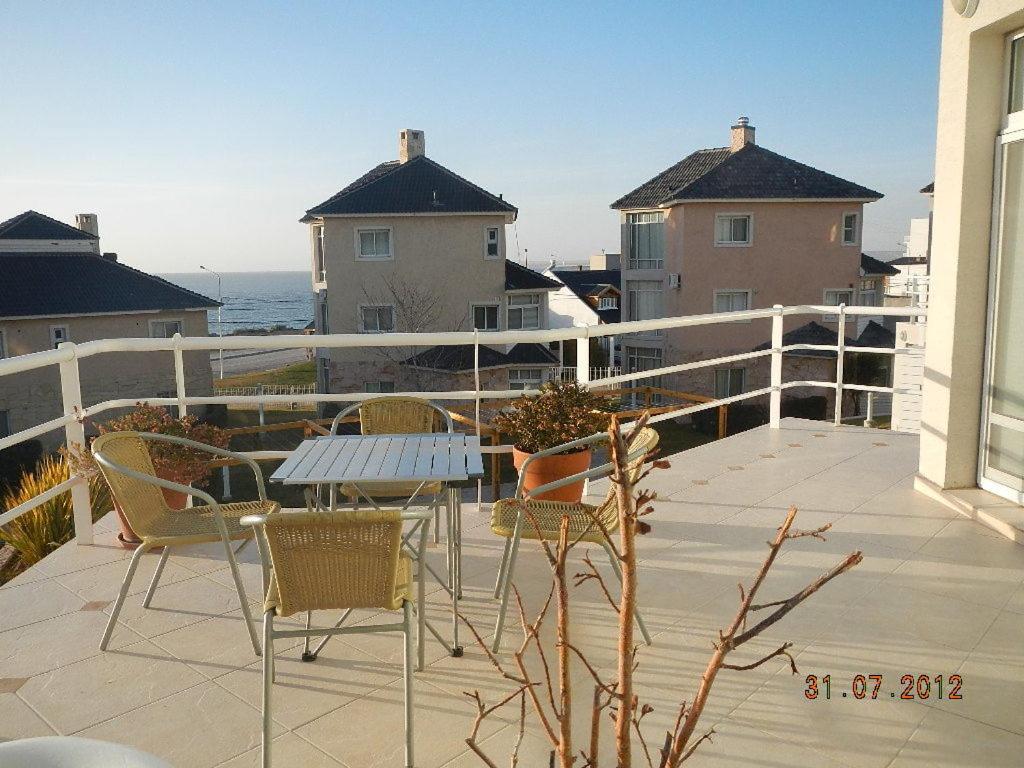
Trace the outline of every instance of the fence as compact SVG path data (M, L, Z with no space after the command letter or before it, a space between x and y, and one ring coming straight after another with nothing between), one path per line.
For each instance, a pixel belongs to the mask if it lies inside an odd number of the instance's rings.
M652 423L754 398L769 396L769 424L773 429L780 425L782 392L793 387L819 387L836 391L835 424L842 422L843 390L892 393L894 388L847 383L844 379L844 357L848 319L863 315L923 317L928 311L920 307L858 307L809 305L777 306L767 309L665 318L589 327L531 331L357 334L317 335L315 343L320 348L347 348L472 345L474 352L474 386L471 390L400 393L408 396L451 401L471 401L476 409L473 421L479 424L481 401L514 398L523 391L481 389L479 360L480 346L576 340L576 380L589 387L614 387L638 380L770 356L770 383L767 387L676 408L657 408ZM253 337L174 337L170 339L156 338L107 339L80 343L66 342L53 349L0 360L0 377L55 366L60 374L63 415L0 439L0 450L63 427L67 446L85 446L84 420L114 409L134 406L138 398L109 400L87 406L83 405L78 361L88 357L116 352L166 352L173 356L175 375L175 396L147 398L150 404L176 406L181 416L193 405L217 404L258 406L260 402L288 404L297 401L311 404L355 402L380 395L365 393L330 393L195 396L187 394L183 356L185 350L308 348L311 340L307 334ZM770 348L762 350L593 379L589 360L590 338L758 320L771 320ZM1 526L59 494L70 490L73 503L76 539L81 544L92 544L93 537L88 487L84 478L78 475L0 515ZM786 316L836 314L838 323L837 345L783 344L783 321ZM782 381L783 354L808 350L837 352L835 381ZM257 460L283 459L287 451L252 451L247 454ZM902 353L898 349L857 347L856 352L895 355ZM508 452L507 446L488 446L485 452Z
M316 390L316 385L311 383L303 385L271 384L260 384L252 386L242 386L216 387L217 394L227 396L260 397L267 395L276 395L289 396L313 394Z

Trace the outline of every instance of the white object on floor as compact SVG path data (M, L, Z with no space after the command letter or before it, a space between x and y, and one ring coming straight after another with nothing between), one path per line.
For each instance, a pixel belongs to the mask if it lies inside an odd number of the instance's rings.
M173 768L170 764L151 755L121 744L70 736L52 736L31 738L0 743L0 765L4 768L91 768Z

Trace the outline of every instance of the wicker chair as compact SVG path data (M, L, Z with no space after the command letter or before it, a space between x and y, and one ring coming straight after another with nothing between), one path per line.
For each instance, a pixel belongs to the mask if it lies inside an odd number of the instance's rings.
M124 515L142 542L133 554L100 644L100 649L105 650L142 555L151 549L163 547L161 557L143 602L144 607L149 607L163 570L173 547L196 543L222 542L235 584L246 625L256 656L260 655L260 646L230 541L253 538L253 529L240 523L241 516L256 514L269 514L280 510L280 505L267 499L262 473L254 460L241 454L178 437L138 432L117 432L100 435L93 441L92 452ZM236 459L248 465L254 471L259 497L257 501L221 504L201 490L157 477L147 446L152 441L172 443L203 451L212 455ZM205 505L183 510L173 510L163 497L162 488L178 491L202 500Z
M265 567L271 574L264 607L263 710L262 767L271 766L271 696L274 679L274 639L280 638L402 631L404 639L405 726L406 730L405 765L409 768L413 766L413 693L412 616L414 601L413 569L409 557L402 552L403 523L408 520L421 521L419 551L424 547L431 514L428 509L419 512L385 509L246 516L241 523L261 529L257 541ZM360 607L403 611L401 623L279 630L274 628L274 619L317 610L352 610Z
M618 516L612 488L601 505L528 499L523 490L523 481L528 464L539 457L559 453L571 448L582 448L608 440L606 434L598 434L532 454L524 462L514 498L501 499L492 506L491 529L493 533L506 539L493 597L501 599L492 648L497 653L500 645L519 544L521 538L538 539L538 534L547 541L558 541L562 518L569 517L569 536L573 539L600 544L608 554L615 573L621 581L621 569L605 535L618 529ZM634 479L640 476L645 459L658 443L658 432L647 426L631 442L629 448L629 472ZM532 490L532 494L540 494L581 480L609 476L613 465L606 464ZM647 644L651 644L651 637L638 610L636 616L637 624ZM532 514L534 522L525 514L527 509Z
M450 434L454 432L454 425L450 415L445 409L430 401L412 397L398 396L389 396L365 400L354 404L339 412L332 421L330 433L336 435L343 418L358 411L361 435L414 434L438 432L442 426ZM362 483L358 488L353 484L342 484L339 489L332 486L330 494L330 508L335 509L337 492L348 496L350 501L358 505L360 490L373 497L397 497L408 498L413 495L432 497L431 507L434 511L434 542L439 541L441 499L444 488L442 483L430 483L426 484L393 482L389 483ZM451 521L447 518L446 523L450 529Z

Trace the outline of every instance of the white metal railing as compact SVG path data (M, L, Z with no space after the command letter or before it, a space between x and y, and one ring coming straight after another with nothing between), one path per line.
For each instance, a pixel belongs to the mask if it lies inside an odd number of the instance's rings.
M187 394L183 353L188 350L275 349L342 348L474 345L474 389L395 393L431 399L475 401L478 424L482 400L513 398L523 394L523 390L483 390L480 385L479 346L576 340L576 380L590 387L607 387L642 379L770 356L770 386L735 395L686 406L652 417L652 423L762 396L769 396L769 425L774 428L780 426L782 391L795 387L820 387L836 391L835 424L841 423L843 391L894 393L894 388L844 382L843 359L848 318L862 316L923 317L928 311L921 307L858 307L810 305L778 306L774 308L655 319L585 327L526 331L301 335L208 337L128 338L62 343L58 348L0 360L0 377L58 366L61 384L63 415L0 439L1 450L63 427L67 446L85 445L84 421L114 409L133 407L140 398L106 400L86 407L82 400L79 372L80 359L111 353L169 352L174 360L175 396L146 398L149 404L175 406L183 416L190 406L216 404L260 406L265 403L344 403L380 396L373 393L322 393L196 396ZM767 349L595 378L589 362L590 338L757 320L771 320L771 346ZM93 542L88 486L81 476L76 476L0 515L1 525L47 501L58 493L71 489L77 542L85 544ZM822 349L838 353L835 381L782 381L783 353ZM838 319L837 345L783 344L783 321L786 316L834 314ZM253 451L246 454L257 459L278 459L289 455L281 451ZM896 355L903 349L857 347L856 352ZM491 447L489 452L506 452L509 447Z
M623 374L623 369L619 366L605 366L603 367L591 367L589 371L589 379L593 381L617 376ZM554 368L550 378L561 381L577 381L578 371L575 366Z
M265 395L275 395L290 396L311 394L316 392L316 384L260 384L249 386L230 386L224 387L215 385L215 390L218 395L231 396L261 397Z

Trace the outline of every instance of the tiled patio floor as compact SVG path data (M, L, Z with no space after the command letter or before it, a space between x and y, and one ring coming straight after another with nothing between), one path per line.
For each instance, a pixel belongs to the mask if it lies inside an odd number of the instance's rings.
M864 550L865 562L812 598L739 659L754 660L758 649L792 640L801 674L794 676L780 662L749 672L722 672L703 723L719 733L688 765L697 768L819 766L994 768L1023 765L1024 742L1024 549L918 495L910 488L918 442L913 436L787 419L777 433L763 428L672 457L672 468L652 474L649 484L660 492L651 534L642 539L641 602L655 639L640 655L639 690L657 709L649 718L654 742L682 698L691 697L716 633L735 613L738 580L749 580L766 551L765 543L791 503L798 506L800 527L834 523L827 543L806 539L791 542L761 594L766 600L786 596L853 549ZM141 609L141 597L158 558L146 555L108 652L99 654L96 644L126 565L126 553L112 545L112 521L106 519L95 547L66 546L0 591L0 738L73 733L135 745L182 767L258 765L260 667L248 644L224 561L211 546L172 556L150 610ZM316 664L300 664L292 642L278 642L275 766L401 766L401 638L377 635L334 639ZM492 702L505 687L476 647L454 660L430 643L427 670L416 678L418 768L481 765L463 744L474 714L462 691L476 689ZM490 594L500 548L474 504L465 504L466 611L488 635L496 612ZM606 669L613 662L613 617L590 584L575 594L574 638ZM963 675L962 701L901 701L901 675ZM524 545L516 580L534 605L546 591L546 569L536 551ZM486 723L481 736L501 765L516 728L507 720ZM875 701L841 697L855 674L884 674L883 694ZM546 767L548 747L534 728L523 743L520 766ZM832 675L832 700L807 701L803 694L805 674ZM253 602L259 598L254 546L243 551L245 577ZM442 620L442 593L432 592L433 613ZM506 651L518 642L514 631L506 638Z

